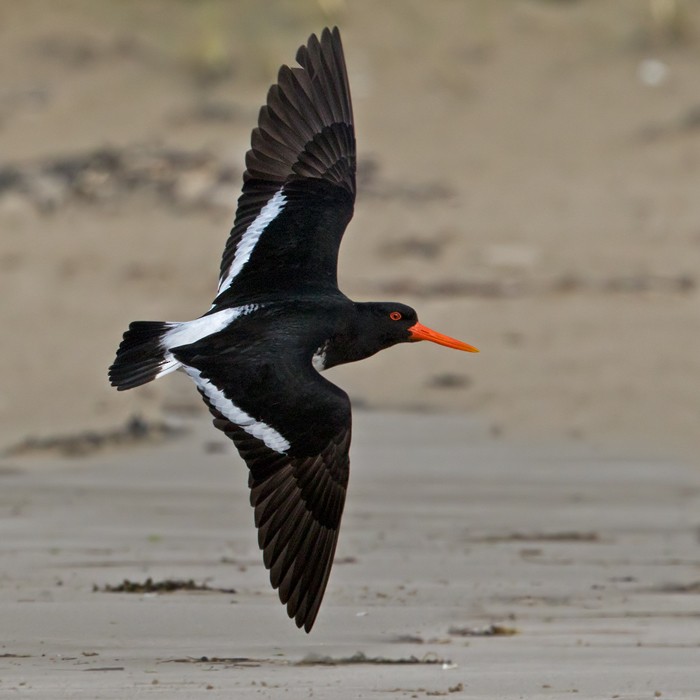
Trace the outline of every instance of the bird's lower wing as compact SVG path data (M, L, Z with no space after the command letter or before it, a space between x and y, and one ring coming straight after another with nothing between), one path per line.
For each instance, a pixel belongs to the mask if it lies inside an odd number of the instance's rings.
M314 372L313 383L328 389L325 393L315 392L313 400L303 393L309 382L300 382L294 399L287 397L295 411L286 406L285 415L294 415L290 420L272 426L273 418L263 415L270 412L262 406L257 412L248 404L243 411L239 405L243 398L237 396L229 377L218 386L215 377L187 367L214 419L214 425L232 439L250 471L249 483L259 543L272 585L276 589L291 618L308 632L314 624L327 584L335 552L349 475L349 448L351 436L350 403L345 394ZM266 392L257 386L258 397Z
M336 436L319 455L314 457L290 458L270 450L263 442L221 416L211 405L214 424L232 439L249 468L250 501L254 511L259 543L273 588L278 589L280 599L297 625L309 632L314 624L328 581L335 553L348 480L350 431L346 430Z

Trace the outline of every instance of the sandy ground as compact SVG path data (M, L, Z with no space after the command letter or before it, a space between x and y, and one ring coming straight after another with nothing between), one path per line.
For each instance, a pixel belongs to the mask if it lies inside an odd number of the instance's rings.
M698 614L700 472L668 461L613 457L569 445L515 449L489 437L487 429L457 416L410 416L360 412L357 418L351 485L335 567L317 625L309 637L295 628L269 588L256 545L243 464L204 421L188 424L191 433L162 447L106 452L77 461L36 458L2 463L0 498L2 575L0 579L0 697L63 698L165 697L170 698L375 698L448 696L458 698L651 698L696 699L700 692L700 640ZM235 592L115 593L98 589L150 578L155 582L182 578Z
M697 82L700 54L700 4L678 0L512 0L278 1L160 0L0 0L0 697L269 697L678 698L700 698L698 600L700 357L700 141ZM181 376L120 395L107 385L106 370L129 320L194 318L208 308L239 187L243 155L267 86L309 34L336 22L342 29L354 95L361 183L355 216L341 250L341 288L356 299L398 299L416 306L424 323L482 348L474 357L423 344L400 347L329 374L350 393L357 410L351 487L334 574L313 636L298 633L269 589L255 541L241 460L208 423L193 387ZM186 579L237 592L115 593L92 589L155 580ZM133 415L145 416L149 430L122 428ZM494 626L513 635L473 636ZM190 431L180 438L171 435L173 420Z
M422 322L481 347L479 358L423 346L398 348L335 374L357 404L375 408L467 411L484 418L503 437L557 439L568 436L591 444L642 445L651 452L698 455L700 408L700 223L697 69L700 52L700 6L692 2L621 0L611 3L543 0L407 2L332 1L260 2L121 2L6 0L0 4L0 325L3 329L0 375L0 442L8 445L27 436L116 427L134 412L157 418L166 409L202 410L192 389L172 381L120 396L108 387L104 376L124 328L132 319L188 319L209 308L220 255L235 208L243 157L259 107L280 63L289 61L310 32L336 22L342 27L354 96L362 182L356 212L341 250L341 287L357 299L395 298L417 306Z

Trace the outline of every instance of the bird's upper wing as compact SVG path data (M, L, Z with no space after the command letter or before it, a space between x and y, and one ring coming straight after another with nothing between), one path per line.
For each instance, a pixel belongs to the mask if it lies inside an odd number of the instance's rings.
M348 481L351 428L351 411L348 396L309 367L296 366L285 359L247 359L238 355L232 360L217 350L209 356L200 355L194 345L173 351L194 381L214 417L214 425L232 439L250 469L249 482L259 544L270 579L290 617L308 632L312 628L324 594L333 561Z
M323 30L320 40L314 35L299 49L296 57L300 67L280 69L277 83L270 88L266 105L261 108L258 127L252 132L252 147L247 153L243 189L233 226L223 254L216 305L262 294L287 293L310 289L337 289L336 271L338 250L343 233L352 216L355 196L356 151L351 100L339 29Z

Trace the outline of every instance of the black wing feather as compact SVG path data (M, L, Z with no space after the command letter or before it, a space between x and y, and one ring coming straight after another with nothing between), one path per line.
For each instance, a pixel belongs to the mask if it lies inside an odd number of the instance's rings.
M264 350L254 356L236 352L222 353L216 337L209 337L207 341L177 348L174 353L179 360L198 371L200 393L214 418L214 425L232 439L249 469L250 498L265 566L270 572L270 580L291 617L308 632L312 628L328 582L344 506L349 474L349 450L351 435L351 405L346 394L315 371L308 360ZM223 415L221 395L245 414L279 432L289 445L283 453L272 448ZM256 322L253 314L236 322L252 324L239 329L241 338L247 338ZM231 350L236 349L236 336L221 334L218 340ZM206 392L211 383L218 392L218 407L213 405Z
M298 50L297 59L301 67L280 69L277 83L269 89L266 105L260 109L258 127L253 130L250 149L247 154L243 188L233 226L222 257L220 273L220 293L214 305L250 299L277 291L287 293L318 285L318 278L326 288L336 286L337 253L344 230L352 216L356 189L356 153L353 116L347 74L339 32L336 28L322 31L320 40L314 35ZM273 223L265 228L249 260L232 280L228 279L241 239L273 196L282 189L285 196L293 182L306 181L302 188L305 197L288 201ZM297 267L305 255L320 245L326 253L291 275L285 273L287 266ZM280 246L294 251L296 258L269 255ZM249 274L249 268L255 268L258 274Z
M249 468L250 501L254 511L259 543L273 588L278 589L281 602L287 606L287 612L297 625L309 632L314 624L328 581L336 548L349 474L350 425L343 426L318 455L287 457L268 448L259 440L228 420L204 397L214 418L214 425L232 439Z

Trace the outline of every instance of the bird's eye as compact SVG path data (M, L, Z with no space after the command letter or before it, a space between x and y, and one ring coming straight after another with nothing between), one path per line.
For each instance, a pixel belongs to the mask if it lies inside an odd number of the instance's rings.
M401 313L397 311L392 311L389 315L392 320L396 321L401 319L402 318L402 314Z

